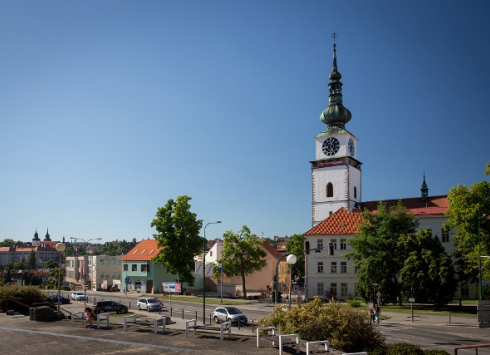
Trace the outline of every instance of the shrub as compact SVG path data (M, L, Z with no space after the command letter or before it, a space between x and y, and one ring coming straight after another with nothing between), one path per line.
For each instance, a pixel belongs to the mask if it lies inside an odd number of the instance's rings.
M30 306L36 302L42 302L47 301L48 297L44 292L37 287L33 286L24 286L9 285L5 286L0 286L0 306L3 310L5 308L6 298L9 297L20 301Z
M356 308L361 306L361 302L358 300L351 299L347 299L346 302L346 303L350 305L351 307Z
M316 297L313 301L290 310L286 310L279 306L274 311L265 318L259 319L258 323L262 326L275 326L278 331L286 334L295 333L299 333L301 339L309 341L322 340L329 340L331 346L342 351L347 352L370 351L384 345L384 336L370 323L368 313L365 311L356 310L349 307L344 307L338 302L332 301L325 305L320 298Z

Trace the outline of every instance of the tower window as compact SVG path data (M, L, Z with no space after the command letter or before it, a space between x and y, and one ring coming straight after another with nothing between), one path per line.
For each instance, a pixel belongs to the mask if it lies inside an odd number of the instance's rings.
M354 199L357 199L357 188L358 187L354 186Z
M330 182L329 182L326 187L326 197L333 197L333 184Z

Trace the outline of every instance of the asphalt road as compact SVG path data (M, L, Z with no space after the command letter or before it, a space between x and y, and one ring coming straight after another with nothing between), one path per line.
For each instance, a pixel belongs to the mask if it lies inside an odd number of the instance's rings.
M390 343L397 342L405 342L419 345L424 349L442 349L452 354L455 346L490 343L490 328L476 328L476 320L470 317L457 319L455 324L448 324L448 319L444 317L432 316L416 316L414 324L406 315L383 313L390 318L381 322L379 329L386 337L386 341ZM162 314L170 315L170 304L172 309L172 316L181 318L183 309L185 319L197 318L200 322L202 318L202 304L180 301L173 301L169 302L167 297L165 301L165 307ZM264 317L272 311L273 307L265 303L254 303L238 306L251 320ZM89 291L91 304L94 297L102 299L110 299L127 304L130 302L134 312L138 295L130 295L95 292ZM207 321L209 322L209 315L217 305L206 304ZM73 308L79 309L83 302L74 302L73 304L64 306L69 310ZM481 355L490 354L490 348L482 348L477 352ZM457 354L475 354L475 350L460 350ZM159 314L152 313L151 317Z

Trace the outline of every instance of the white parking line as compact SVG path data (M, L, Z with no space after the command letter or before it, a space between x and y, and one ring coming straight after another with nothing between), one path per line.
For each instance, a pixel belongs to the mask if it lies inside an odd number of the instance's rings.
M179 348L175 347L156 345L144 343L139 343L122 341L98 338L82 336L64 334L48 332L30 330L0 326L0 329L7 330L36 334L57 336L60 337L80 339L87 339L96 341L105 342L123 345L127 345L143 347L149 347L153 348L180 351L192 351L192 349Z

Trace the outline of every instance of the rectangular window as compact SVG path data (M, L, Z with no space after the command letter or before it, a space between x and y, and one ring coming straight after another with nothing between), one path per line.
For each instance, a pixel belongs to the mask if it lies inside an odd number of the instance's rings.
M323 282L319 282L318 284L317 282L317 295L319 296L323 296L324 294L324 284Z
M318 239L317 242L317 248L321 250L323 249L323 239Z
M441 239L442 243L448 243L449 241L449 231L445 231L443 228L442 233L442 237Z
M322 273L324 272L323 269L323 262L318 262L317 267L318 273Z
M331 283L330 286L331 295L333 298L337 298L337 283Z
M132 271L136 272L137 270L137 264L132 264Z
M348 291L347 283L341 283L341 296L343 297L347 297L348 294L347 291L348 293L347 289Z
M141 272L148 272L149 270L149 268L147 264L141 264Z
M340 239L340 249L342 250L346 250L347 246L346 245L346 239Z
M123 264L123 271L128 271L128 264Z
M340 272L343 273L347 273L347 262L341 262L341 268Z
M332 239L331 242L331 244L333 244L335 251L337 248L337 239Z
M331 262L331 273L337 273L337 262Z

